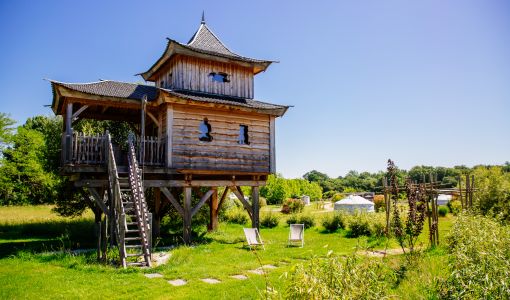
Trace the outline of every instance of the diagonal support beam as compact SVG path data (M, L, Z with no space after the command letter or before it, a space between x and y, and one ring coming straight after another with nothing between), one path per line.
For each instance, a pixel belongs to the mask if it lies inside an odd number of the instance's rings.
M252 211L252 207L244 197L240 188L235 186L231 186L230 189L236 196L241 202L247 211L251 219L253 218Z
M198 204L192 209L191 213L191 217L193 217L203 205L212 195L214 192L214 190L212 189L210 190L202 196Z
M218 209L217 207L218 211L221 207L226 198L226 194L227 195L229 191L229 187L225 187L225 189L222 195L218 204Z
M102 198L96 188L89 188L91 187L87 188L89 192L92 196L96 204L100 207L102 211L105 215L109 216L110 213L108 208L106 206L102 199Z
M146 111L147 114L155 124L158 128L159 126L159 122L157 118L150 112L148 111Z
M160 187L161 192L165 195L165 197L174 207L178 212L180 215L184 217L184 210L183 208L166 187Z
M87 105L83 105L83 106L74 113L73 112L72 119L73 122L77 120L79 115L86 110L89 106Z

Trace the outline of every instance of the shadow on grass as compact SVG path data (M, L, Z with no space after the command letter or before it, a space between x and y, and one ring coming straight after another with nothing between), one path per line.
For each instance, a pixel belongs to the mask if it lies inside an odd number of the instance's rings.
M85 219L71 219L67 220L55 220L16 224L0 224L0 254L0 258L16 254L20 251L39 252L50 251L54 251L62 249L70 249L94 247L96 241L95 236L94 221Z

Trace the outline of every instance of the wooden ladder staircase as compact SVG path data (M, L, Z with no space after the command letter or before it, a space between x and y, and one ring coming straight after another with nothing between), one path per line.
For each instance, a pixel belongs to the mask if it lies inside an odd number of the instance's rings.
M124 268L128 266L151 267L151 222L152 216L148 211L145 199L141 174L138 164L132 139L128 140L128 172L127 177L119 177L117 170L110 137L108 136L109 149L108 162L109 183L115 209L116 233L121 263Z

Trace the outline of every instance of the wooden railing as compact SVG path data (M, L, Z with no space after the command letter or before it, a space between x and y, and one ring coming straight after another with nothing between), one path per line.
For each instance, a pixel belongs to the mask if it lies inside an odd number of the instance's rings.
M140 149L139 153L143 153L143 160L139 159L140 163L146 166L161 166L165 165L166 145L166 139L159 139L153 135L145 137L143 145L141 145L139 139L136 144L136 149ZM139 147L143 146L143 150Z
M128 142L128 156L129 178L132 196L134 201L134 206L140 230L142 241L142 249L145 261L147 266L151 267L151 248L152 240L151 221L152 217L148 210L147 204L145 200L142 176L136 157L136 154L134 146L133 139L129 137Z
M114 215L114 220L116 220L115 228L116 232L114 234L117 239L117 243L119 247L119 254L121 262L124 268L126 267L126 251L124 237L125 239L125 232L127 229L125 212L122 203L122 197L116 163L110 135L107 133L105 136L105 142L107 149L106 164L108 172L110 194L112 197L112 201L115 217Z
M62 161L66 164L73 164L77 165L81 164L92 165L103 165L107 162L108 150L108 144L107 135L87 135L78 132L71 135L63 135L62 140ZM141 144L139 139L134 143L135 149L140 149L139 153L143 153L143 160L138 157L140 165L149 166L164 166L166 159L166 139L160 139L150 136L144 139L143 150L140 148ZM119 156L125 157L125 153Z

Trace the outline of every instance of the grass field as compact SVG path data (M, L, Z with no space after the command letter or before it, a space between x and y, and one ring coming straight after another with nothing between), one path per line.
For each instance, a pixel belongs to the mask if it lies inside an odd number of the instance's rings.
M94 248L92 215L88 214L76 219L61 218L53 214L50 206L0 207L0 299L32 298L101 298L112 297L135 298L208 299L251 299L260 297L268 284L280 292L285 288L285 272L289 272L296 264L304 263L313 256L323 257L331 250L336 254L348 255L364 247L371 246L375 248L397 248L396 242L361 238L347 238L344 231L327 233L319 226L305 230L305 248L287 247L288 228L282 219L278 228L262 229L261 234L266 244L266 250L250 251L243 244L242 225L221 223L218 231L205 235L204 242L189 247L181 246L169 250L171 256L167 264L151 269L120 269L110 266L104 266L95 262L95 251L78 254L58 250L73 248ZM422 268L413 271L411 278L423 277L422 285L410 280L405 280L391 292L394 298L411 299L426 299L427 288L434 284L434 278L443 274L445 261L444 251L440 248L425 254ZM268 270L267 277L248 272L266 264L274 265L278 268ZM440 220L440 230L442 237L450 229L453 218L447 217ZM167 280L184 279L188 284L179 287L171 286ZM162 273L163 278L146 279L144 273ZM202 282L202 278L214 278L222 281L216 285ZM386 257L387 264L398 264L399 257ZM248 280L240 280L229 277L238 274L246 275ZM425 231L419 239L426 247L427 235ZM309 212L320 218L323 214L308 208Z

